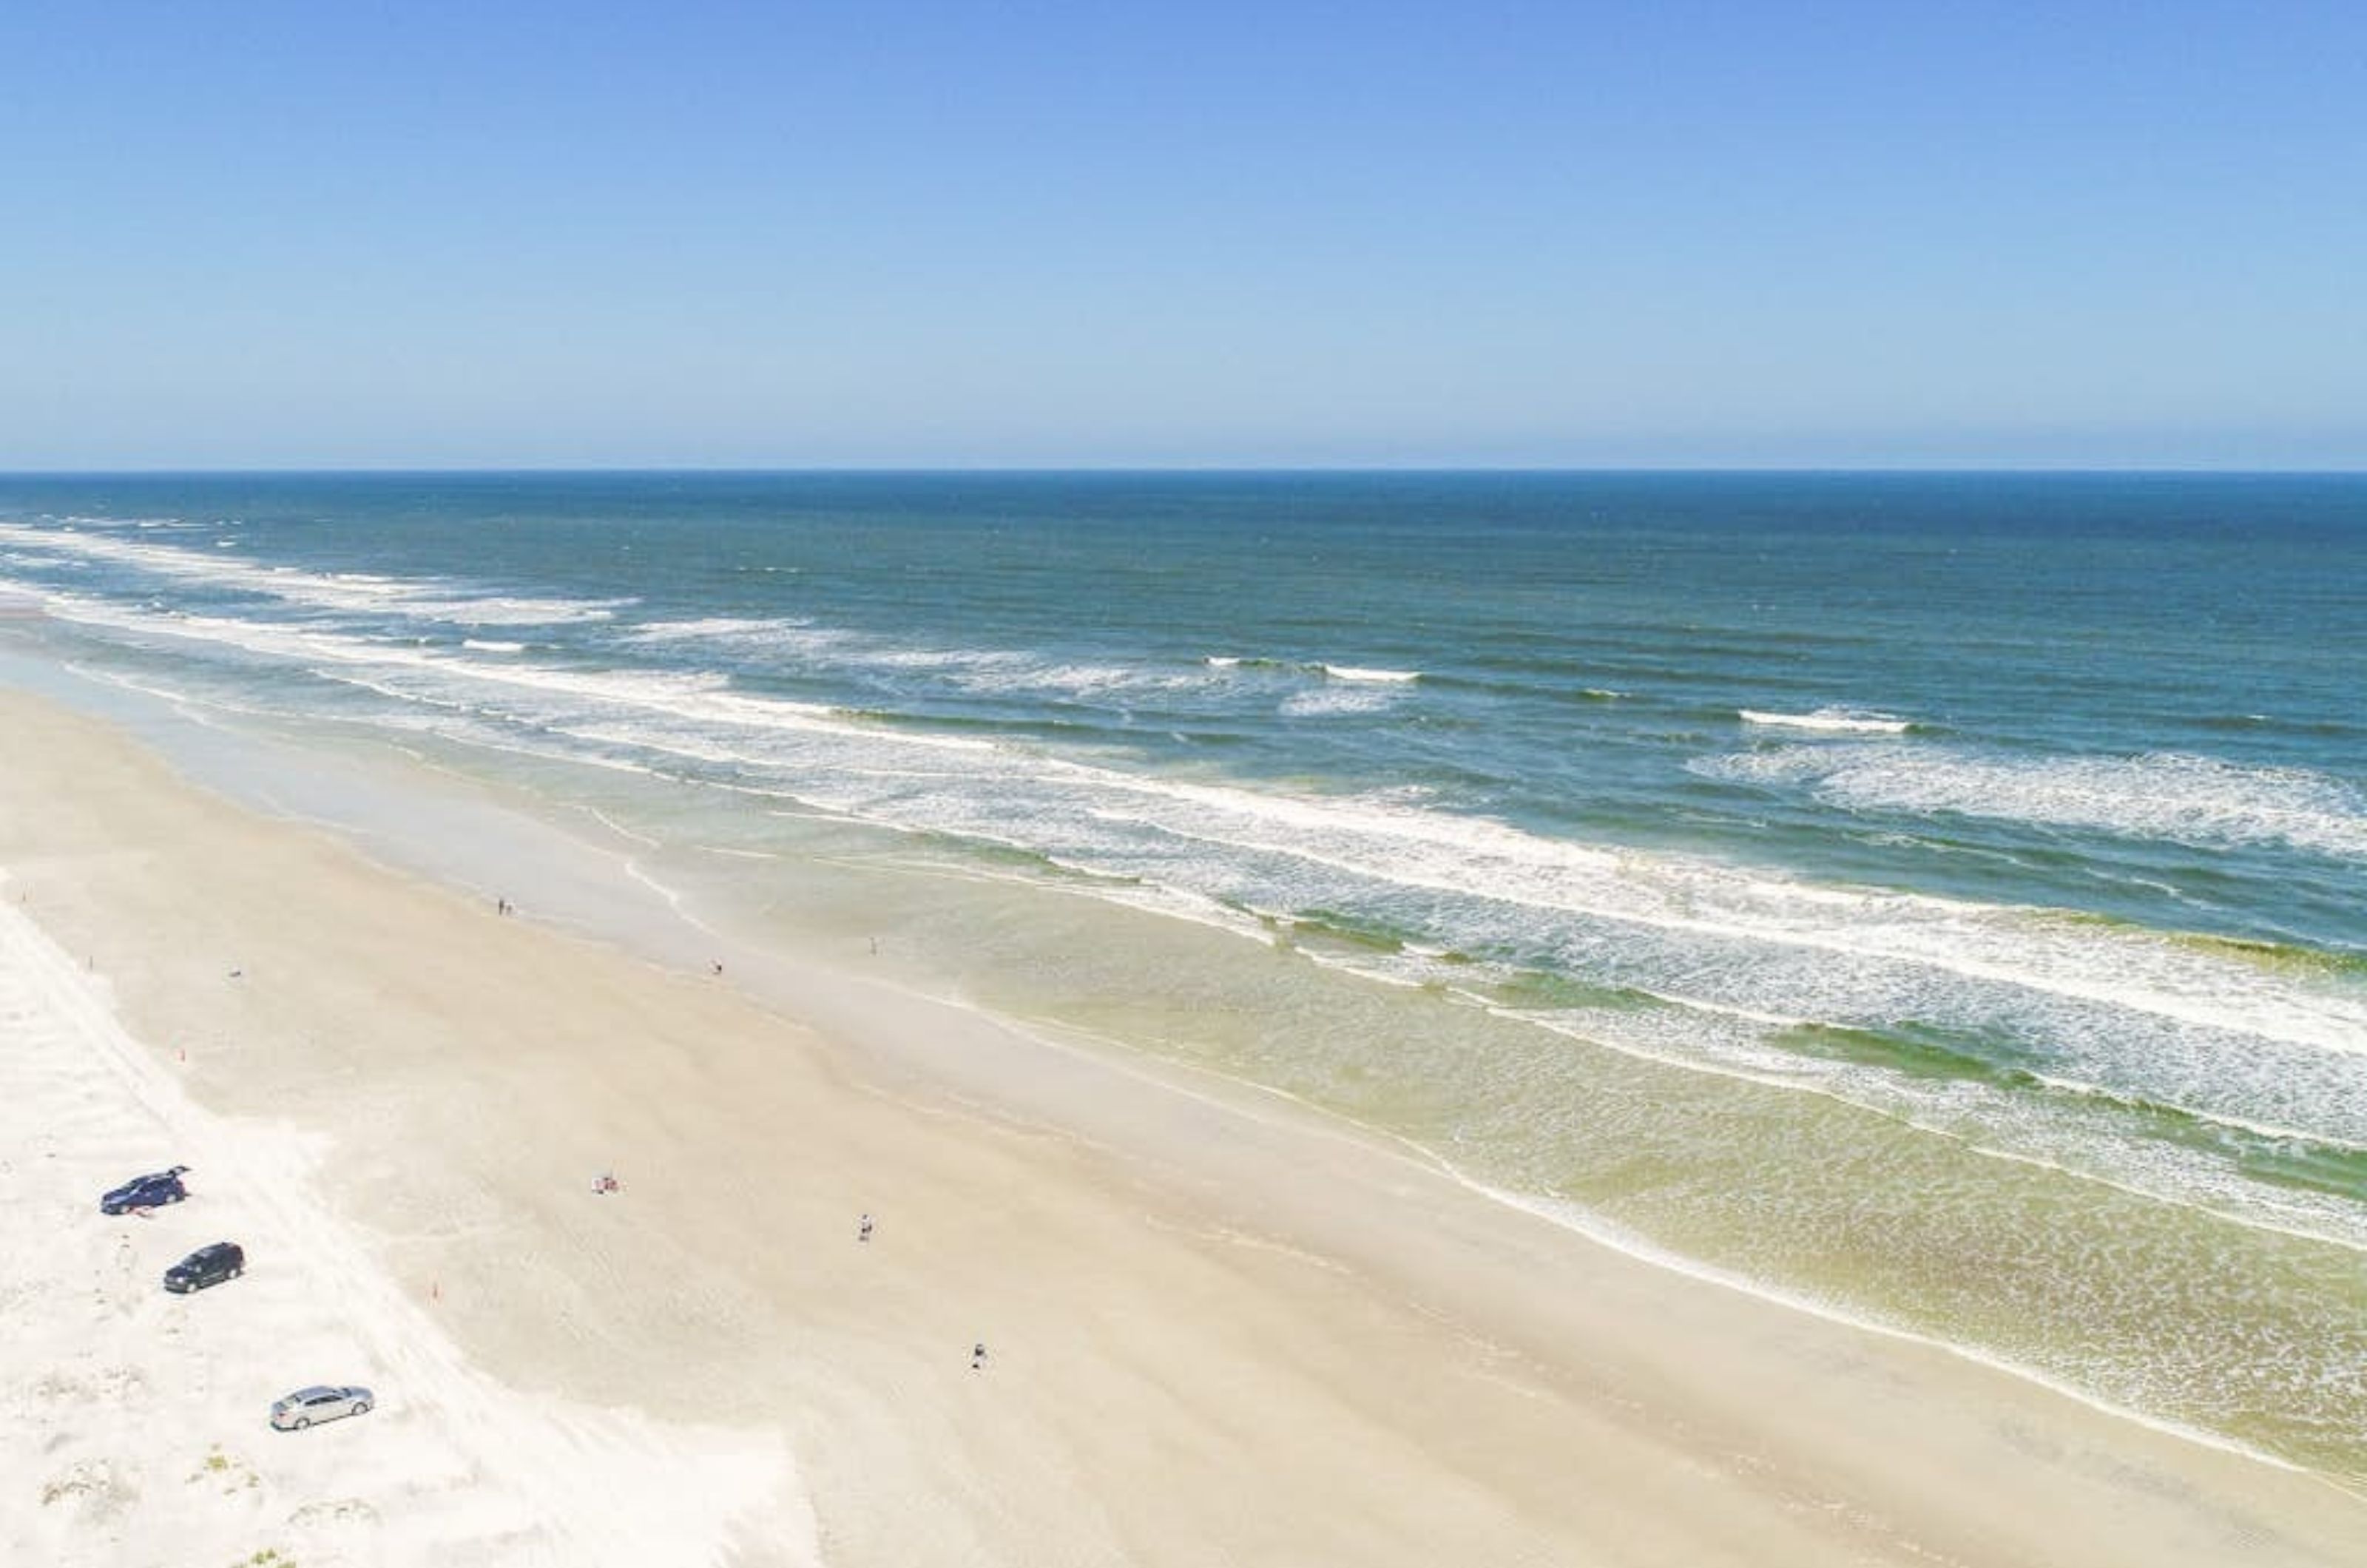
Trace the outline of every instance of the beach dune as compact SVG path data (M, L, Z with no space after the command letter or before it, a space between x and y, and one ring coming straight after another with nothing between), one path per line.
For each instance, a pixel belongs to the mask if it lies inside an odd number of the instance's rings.
M319 829L251 814L192 786L117 731L24 696L0 694L0 1006L6 1283L0 1286L0 1556L26 1563L191 1562L694 1563L2337 1564L2367 1562L2367 1506L2327 1482L2143 1427L1939 1349L1819 1319L1600 1246L1289 1108L1023 1041L984 1017L821 970L787 1006L699 967L671 968L387 868ZM371 1384L380 1408L307 1434L269 1430L268 1400L313 1381ZM185 1299L153 1288L165 1263L218 1233L247 1247L247 1277ZM96 1193L136 1170L187 1161L193 1199L150 1217L102 1218ZM933 1077L903 1041L997 1068Z

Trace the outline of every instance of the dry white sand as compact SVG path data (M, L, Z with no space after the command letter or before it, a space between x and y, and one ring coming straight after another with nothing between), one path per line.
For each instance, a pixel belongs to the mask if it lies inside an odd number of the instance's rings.
M986 1020L819 973L803 1016L832 1021L827 1038L707 975L673 973L380 868L317 831L254 817L189 787L114 732L0 693L0 863L11 872L0 1112L7 1269L0 1274L0 1551L12 1562L231 1562L270 1550L300 1562L1594 1564L2367 1564L2367 1506L2322 1482L2156 1432L1931 1348L1866 1334L1638 1262L1272 1106L1119 1073L1014 1039ZM312 1381L372 1383L380 1409L300 1435L268 1430L267 1401ZM199 1195L149 1220L100 1218L96 1193L136 1170L187 1161ZM248 1277L190 1298L164 1298L153 1277L187 1247L223 1235L247 1246ZM981 1102L976 1076L915 1071L990 1059L1011 1092ZM613 1166L625 1190L595 1198L591 1175Z
M191 1104L166 1065L123 1032L98 977L63 953L11 902L0 914L0 1255L11 1260L1 1280L0 1473L11 1485L0 1512L0 1560L11 1563L223 1563L280 1561L306 1564L529 1562L628 1565L716 1559L733 1527L758 1524L783 1543L811 1536L798 1498L780 1494L785 1456L774 1433L695 1430L503 1388L467 1364L427 1311L410 1300L318 1195L311 1169L325 1148L291 1129L223 1120ZM266 1406L292 1388L321 1382L370 1386L376 1409L305 1433L273 1430ZM164 1267L206 1242L236 1238L248 1255L243 1276L186 1296L160 1288ZM186 1201L117 1217L97 1213L96 1196L131 1173L189 1163Z

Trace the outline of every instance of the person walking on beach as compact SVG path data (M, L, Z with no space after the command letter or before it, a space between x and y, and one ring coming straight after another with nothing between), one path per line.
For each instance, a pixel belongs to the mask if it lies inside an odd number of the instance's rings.
M858 1242L866 1242L871 1238L874 1228L874 1221L868 1213L865 1213L859 1216L857 1236Z
M971 1363L971 1371L982 1370L986 1361L988 1353L986 1347L982 1341L974 1343Z

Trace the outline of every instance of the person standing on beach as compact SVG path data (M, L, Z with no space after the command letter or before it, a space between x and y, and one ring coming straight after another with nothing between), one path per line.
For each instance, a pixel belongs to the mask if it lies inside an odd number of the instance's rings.
M865 1213L859 1216L857 1236L858 1242L867 1242L871 1237L874 1228L874 1221L868 1213Z
M988 1355L986 1347L982 1341L974 1343L971 1363L971 1371L982 1370Z

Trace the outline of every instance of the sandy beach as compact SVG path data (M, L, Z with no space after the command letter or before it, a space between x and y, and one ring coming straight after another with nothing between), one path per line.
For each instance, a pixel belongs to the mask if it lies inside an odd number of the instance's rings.
M11 1264L0 1280L0 1556L12 1562L1341 1564L2367 1564L2367 1504L2325 1481L2146 1427L1927 1345L1850 1328L1600 1246L1281 1104L1021 1040L990 1020L815 961L787 1002L695 964L669 966L385 866L323 830L230 806L96 720L0 694L0 1215ZM268 1402L313 1382L370 1384L379 1408L312 1432L274 1433ZM246 1276L187 1298L162 1293L157 1274L189 1248L225 1236L245 1246ZM100 1216L98 1192L137 1171L189 1164L191 1199L150 1215Z

